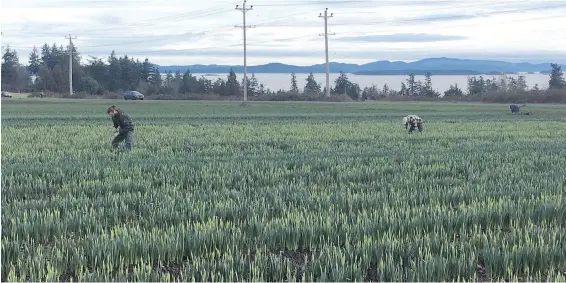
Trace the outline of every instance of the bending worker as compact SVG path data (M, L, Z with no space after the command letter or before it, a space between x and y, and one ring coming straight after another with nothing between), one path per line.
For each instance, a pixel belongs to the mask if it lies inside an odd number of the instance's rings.
M121 110L116 108L116 106L112 105L107 109L107 113L112 117L114 127L118 133L112 141L112 145L114 149L118 147L119 143L125 140L125 145L127 150L132 150L132 134L134 130L134 125L130 117L125 113Z
M415 115L408 115L403 118L402 122L404 127L411 133L415 130L418 129L419 132L422 132L423 129L422 120L419 116Z

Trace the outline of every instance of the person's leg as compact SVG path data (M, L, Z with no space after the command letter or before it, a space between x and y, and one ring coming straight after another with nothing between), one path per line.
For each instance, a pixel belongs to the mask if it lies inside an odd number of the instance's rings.
M113 149L116 149L118 146L120 142L122 142L125 138L125 134L119 134L113 139L112 144Z
M132 134L134 134L130 131L129 131L125 133L125 145L127 150L131 150L132 148Z

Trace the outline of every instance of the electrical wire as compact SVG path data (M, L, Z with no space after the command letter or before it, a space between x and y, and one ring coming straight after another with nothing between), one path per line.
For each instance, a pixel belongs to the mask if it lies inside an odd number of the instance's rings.
M339 23L329 23L329 26L354 26L375 25L379 24L402 23L415 23L436 21L443 20L468 20L472 18L476 18L486 16L498 15L503 14L511 14L524 12L531 11L552 9L557 8L566 7L566 3L557 5L541 7L527 8L511 10L489 12L479 13L473 15L452 15L433 17L410 19L401 20L397 20L375 21L371 22ZM291 27L296 25L290 24L282 24L280 25L268 25L270 26L274 26ZM301 26L305 26L303 23ZM466 18L461 18L463 16Z
M220 48L237 47L244 46L240 43L238 44L232 44L220 46L215 46L174 50L157 50L137 51L134 53L160 53L173 51L174 52L178 52L200 50L212 50ZM536 10L553 8L566 6L566 4L562 4L549 7L545 7L525 9L520 9L503 11L489 12L473 15L476 16L495 15L500 14L513 13ZM261 44L265 43L280 42L284 42L292 40L310 37L315 37L313 33L308 35L296 36L288 38L277 39L248 43L248 46L266 46ZM123 42L115 44L108 44L85 46L78 46L81 48L91 48L113 46L120 46L162 40L161 38L159 39L145 40L141 40L133 42ZM400 23L429 21L436 18L430 18L426 19L387 21L374 22L371 24L380 23ZM559 18L566 17L566 15L560 15L552 17L544 17L532 18L532 20L539 19ZM375 33L375 31L370 32L360 33L353 33L358 35ZM219 29L217 32L230 31L227 29ZM300 12L293 15L301 15L309 12ZM186 36L185 34L176 35L180 37ZM458 25L450 25L450 27L458 27ZM24 47L15 47L18 49L24 49ZM208 31L207 33L214 33L214 31ZM281 17L290 17L288 15ZM354 35L350 33L349 36ZM275 20L270 22L276 22ZM344 25L341 24L337 26ZM234 28L229 29L233 30Z
M211 8L172 15L165 16L149 19L133 22L124 23L120 24L108 25L104 27L89 29L76 30L66 33L77 34L82 34L90 32L106 32L110 31L119 30L129 27L136 27L153 26L157 22L166 21L167 23L176 22L187 20L195 19L218 14L225 12L232 11L232 9L228 9L225 7L220 8L216 7L217 8ZM33 32L29 32L25 30L3 30L3 32L19 32L23 33L27 35L33 35ZM42 34L40 33L34 33L37 34Z

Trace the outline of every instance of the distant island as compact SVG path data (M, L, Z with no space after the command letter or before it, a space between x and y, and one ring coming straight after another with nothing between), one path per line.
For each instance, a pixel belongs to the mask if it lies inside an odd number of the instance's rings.
M359 75L406 75L412 73L416 75L423 75L427 72L431 72L432 75L491 75L525 73L542 73L546 74L550 72L550 64L554 62L536 64L528 63L515 63L500 61L462 59L441 57L442 58L429 58L413 62L393 61L382 60L360 65L356 64L330 62L330 73L337 73L341 72ZM325 73L325 64L319 64L308 66L300 66L276 63L267 64L247 67L249 73ZM209 75L216 73L228 73L231 69L237 73L243 73L243 66L239 65L232 66L228 65L200 65L176 66L159 66L160 72L174 72L178 71L185 72L189 70L193 73L203 73ZM560 65L564 68L566 65Z
M424 75L429 72L432 75L482 75L482 72L467 70L374 70L372 71L363 71L353 72L353 74L358 75L407 75L411 74L416 75Z

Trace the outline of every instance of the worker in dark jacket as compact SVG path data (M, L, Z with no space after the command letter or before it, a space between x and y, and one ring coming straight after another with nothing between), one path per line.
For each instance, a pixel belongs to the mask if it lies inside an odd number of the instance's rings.
M118 133L113 140L112 143L113 148L117 148L120 142L125 141L125 145L127 150L132 150L132 134L134 130L134 125L130 117L125 113L121 110L116 108L117 107L113 105L108 108L107 113L112 117L114 128L116 128Z
M520 106L512 104L512 105L509 106L509 110L510 109L512 113L520 113L520 107L523 107L527 105L524 105L524 104Z

